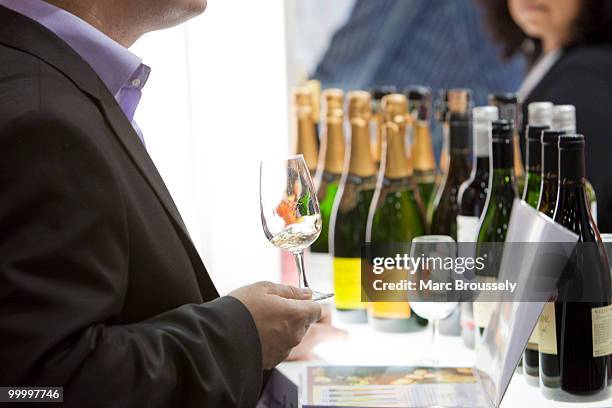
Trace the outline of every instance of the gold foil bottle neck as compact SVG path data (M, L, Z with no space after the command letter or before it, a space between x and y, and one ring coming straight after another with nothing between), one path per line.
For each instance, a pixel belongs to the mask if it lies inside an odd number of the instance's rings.
M414 141L412 145L411 154L414 170L419 172L436 171L436 165L430 131L429 122L416 120L413 125Z
M329 173L338 175L342 173L344 162L345 150L344 127L344 91L337 89L328 89L323 92L324 107L325 111L324 150L324 170Z
M402 123L406 123L407 119L408 105L408 101L405 95L399 94L392 94L385 96L382 100L382 104L383 118L384 122Z
M397 179L410 176L412 173L406 153L405 131L405 127L406 126L389 121L384 124L384 135L386 143L385 177L392 179Z
M371 101L371 97L369 93L365 91L353 91L348 94L348 109L349 119L360 118L369 121L372 114Z
M313 118L313 114L311 92L307 87L299 87L294 90L294 101L295 119L296 123L295 127L296 137L295 153L303 155L308 168L313 175L316 171L318 158L318 146L316 126Z
M317 80L312 79L307 81L304 85L306 88L310 90L310 94L312 110L313 119L315 123L320 123L321 99L321 82Z

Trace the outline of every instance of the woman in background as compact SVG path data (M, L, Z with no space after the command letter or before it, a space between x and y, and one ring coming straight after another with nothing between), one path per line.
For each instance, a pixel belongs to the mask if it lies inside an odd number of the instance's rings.
M598 221L600 232L612 232L612 33L612 0L481 0L494 38L502 44L505 58L522 53L530 63L530 69L518 93L523 103L523 117L527 118L526 110L529 103L537 101L549 101L555 104L570 104L576 106L577 132L585 135L587 177L596 191L598 203Z

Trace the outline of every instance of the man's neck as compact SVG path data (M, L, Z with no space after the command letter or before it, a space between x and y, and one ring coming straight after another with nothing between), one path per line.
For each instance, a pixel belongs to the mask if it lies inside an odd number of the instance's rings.
M114 40L127 48L131 46L143 33L138 30L140 24L137 24L138 18L131 19L132 24L125 24L124 20L129 20L128 15L128 9L131 2L126 0L120 2L112 1L53 0L44 0L63 9L80 18L96 28Z

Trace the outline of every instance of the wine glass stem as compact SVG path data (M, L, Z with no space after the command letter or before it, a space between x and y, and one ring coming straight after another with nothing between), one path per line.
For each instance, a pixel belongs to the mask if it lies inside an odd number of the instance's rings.
M304 263L303 256L303 251L298 251L300 252L295 252L293 253L295 260L299 276L299 287L302 288L307 288L309 287L305 273Z
M440 361L439 335L440 337L439 329L440 319L431 319L432 333L432 358L434 365L438 365Z

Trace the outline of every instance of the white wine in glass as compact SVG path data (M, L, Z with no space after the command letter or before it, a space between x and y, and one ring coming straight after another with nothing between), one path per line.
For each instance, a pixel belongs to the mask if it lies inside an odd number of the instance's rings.
M315 188L309 171L302 155L296 155L284 160L266 161L260 163L260 208L262 224L265 235L272 244L284 250L291 252L294 256L299 274L300 287L309 288L304 268L303 251L313 243L321 233L322 223L320 211ZM322 300L333 296L333 294L322 293L312 290L312 300Z

